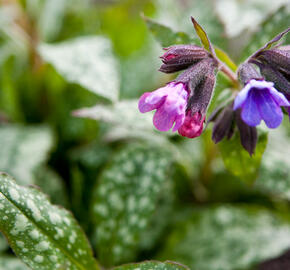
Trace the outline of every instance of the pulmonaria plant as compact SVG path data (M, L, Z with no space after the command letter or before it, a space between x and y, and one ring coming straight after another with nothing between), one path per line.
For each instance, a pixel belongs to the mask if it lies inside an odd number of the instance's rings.
M235 74L223 63L218 59L211 43L201 26L192 18L195 29L205 48L194 45L174 45L163 49L167 51L160 57L163 63L158 71L166 73L182 72L176 79L170 82L165 86L150 93L144 93L139 100L139 109L142 114L156 109L153 119L154 126L161 131L176 131L184 137L195 138L202 134L207 112L214 90L217 72L221 71L232 81L235 87L232 99L222 106L217 108L209 118L208 122L214 122L212 136L213 142L218 143L224 138L230 139L235 132L235 126L237 126L242 146L252 155L255 151L258 136L256 127L263 120L268 128L277 128L282 122L284 109L290 113L290 47L277 45L283 36L289 32L290 28L282 32L242 63Z

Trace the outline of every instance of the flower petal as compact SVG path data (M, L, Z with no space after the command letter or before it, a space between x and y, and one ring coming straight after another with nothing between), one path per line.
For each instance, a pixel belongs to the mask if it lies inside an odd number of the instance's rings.
M182 115L178 115L175 120L175 124L172 130L172 132L174 132L178 130L182 125L184 122L185 118L185 114L180 114Z
M241 107L242 107L242 106L245 102L249 94L250 88L251 90L251 85L249 84L247 84L239 93L236 97L234 103L233 109L235 110Z
M141 113L145 113L158 108L160 106L161 106L164 101L165 101L166 97L165 95L159 97L159 100L157 97L153 102L149 100L149 102L148 103L148 98L149 98L155 93L153 92L146 92L140 97L138 105L139 110Z
M283 113L280 107L273 98L268 91L264 91L260 93L260 94L257 98L257 103L260 114L262 118L265 122L268 127L271 128L276 128L281 124L283 117Z
M260 124L261 120L260 111L259 113L258 107L256 103L256 95L258 95L260 94L255 91L250 91L249 95L247 99L242 108L241 116L244 122L250 126L256 126Z
M280 92L273 87L269 88L269 91L272 97L276 101L278 105L283 106L290 106L290 104L285 96Z
M158 108L154 115L153 119L153 123L156 128L160 131L166 131L170 130L174 123L176 117L175 113L169 113L166 111L165 111L163 106L159 108Z

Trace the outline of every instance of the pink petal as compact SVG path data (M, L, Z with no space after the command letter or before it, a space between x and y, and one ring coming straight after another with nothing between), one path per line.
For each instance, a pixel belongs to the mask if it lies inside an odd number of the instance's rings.
M171 113L171 114L164 110L164 109L163 105L162 107L158 108L154 115L153 119L153 123L156 128L161 131L167 131L171 129L174 123L176 116L174 113Z

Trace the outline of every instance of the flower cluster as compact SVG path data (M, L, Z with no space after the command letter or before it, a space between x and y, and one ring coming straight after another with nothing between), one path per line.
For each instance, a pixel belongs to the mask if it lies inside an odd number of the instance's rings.
M214 122L212 136L213 142L218 143L224 138L229 139L234 135L236 125L240 134L241 143L251 156L254 153L257 141L257 127L263 119L268 128L276 128L282 123L284 107L288 112L290 118L290 46L274 46L290 29L289 28L277 36L256 52L245 62L240 65L237 72L237 77L243 88L226 104L217 108L209 118L207 122ZM219 61L213 51L212 46L209 41L211 52L195 45L176 45L166 48L164 53L161 57L163 63L159 70L165 73L183 72L175 80L170 82L165 86L154 91L144 93L139 100L139 109L141 113L156 110L153 120L154 126L161 131L176 131L184 137L193 138L201 135L206 117L207 110L213 94L217 72L224 64Z
M193 45L177 45L165 49L166 51L161 58L163 62L160 71L167 73L175 72L187 69L177 77L174 81L170 82L164 87L158 89L150 93L147 92L142 95L139 101L139 108L140 112L144 113L152 110L156 110L153 120L154 126L161 131L167 131L172 128L173 133L178 130L180 135L190 138L199 137L203 130L203 126L208 105L209 105L213 91L215 82L215 69L217 65L216 61L203 48Z

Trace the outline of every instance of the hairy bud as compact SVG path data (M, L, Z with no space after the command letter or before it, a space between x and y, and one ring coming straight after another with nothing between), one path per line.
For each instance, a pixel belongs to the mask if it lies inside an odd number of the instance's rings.
M263 79L262 77L257 70L253 64L249 63L245 62L247 63L244 63L239 66L238 73L239 80L245 85L246 84L252 79L254 79L258 80Z
M257 131L256 127L252 127L248 125L242 120L241 115L241 110L237 110L235 114L235 118L239 131L240 135L240 139L241 143L244 148L250 155L254 154L257 142Z
M179 71L185 69L203 59L208 57L209 55L206 50L198 46L192 45L175 45L164 49L167 51L161 56L161 58L163 63L160 68L159 71L166 73L171 73Z
M212 140L216 143L220 142L226 135L229 140L232 137L234 129L234 117L233 104L231 103L230 105L225 107L218 115L214 123L212 134Z

